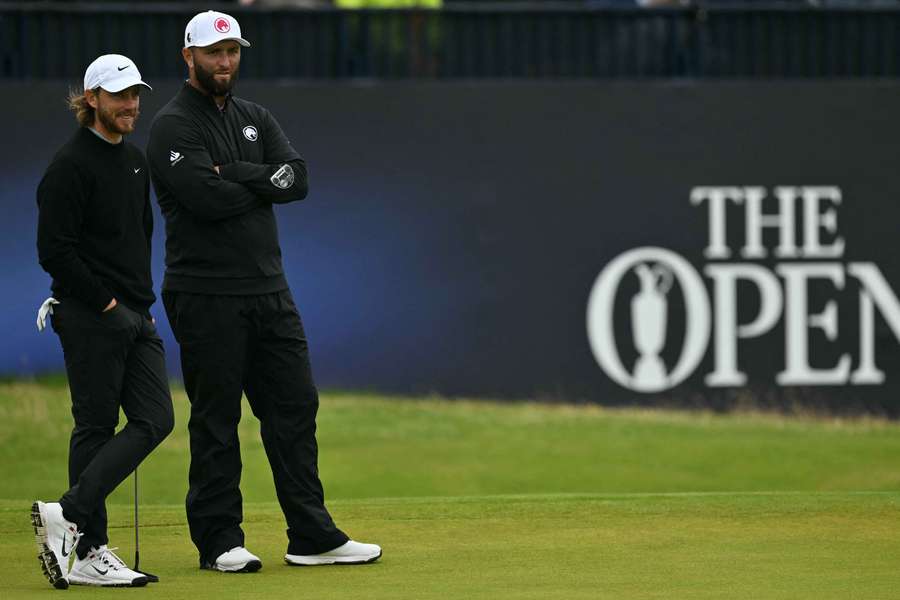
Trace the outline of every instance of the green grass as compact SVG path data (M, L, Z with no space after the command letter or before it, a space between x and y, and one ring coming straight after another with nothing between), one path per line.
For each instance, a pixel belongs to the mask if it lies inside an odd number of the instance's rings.
M241 425L247 543L266 565L258 575L229 576L199 571L182 510L187 469L186 398L176 389L177 429L141 468L142 565L162 576L160 585L133 591L70 588L69 595L140 593L159 598L511 598L897 598L900 587L900 424L871 420L796 419L754 414L720 415L521 404L513 405L432 399L414 400L350 394L324 394L319 419L320 468L330 509L339 525L358 539L380 542L386 552L381 562L363 567L290 568L281 563L287 539L256 425L248 409ZM26 598L55 592L40 577L26 514L33 498L56 499L64 488L69 419L67 388L58 382L0 382L0 564L0 598ZM110 497L111 540L129 562L133 554L130 480Z

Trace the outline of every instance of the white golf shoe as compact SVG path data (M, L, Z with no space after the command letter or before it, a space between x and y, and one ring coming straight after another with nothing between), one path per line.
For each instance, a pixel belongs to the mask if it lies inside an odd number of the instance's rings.
M97 548L92 548L83 560L76 557L68 576L69 583L73 585L79 585L113 587L142 587L148 583L148 578L142 574L132 570L112 551L116 548L109 548L104 545Z
M37 500L32 506L31 519L39 552L38 557L42 567L42 572L51 584L58 589L66 589L69 584L67 577L69 570L69 561L81 535L78 531L76 525L64 518L62 508L59 503L46 503Z
M285 560L289 565L304 566L339 564L362 564L374 562L382 556L382 549L379 545L362 543L351 540L341 546L324 553L312 555L299 555L285 554Z
M236 573L244 573L255 572L262 568L261 560L256 556L249 552L246 548L239 546L232 549L218 556L214 564L209 568L223 572Z

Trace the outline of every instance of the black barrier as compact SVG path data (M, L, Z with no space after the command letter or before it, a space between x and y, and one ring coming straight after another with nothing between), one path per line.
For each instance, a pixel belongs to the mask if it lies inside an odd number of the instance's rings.
M838 411L864 410L900 415L900 257L896 251L900 174L895 165L900 126L896 109L898 84L512 84L274 85L243 82L238 93L268 106L311 167L311 194L305 203L277 207L285 264L309 334L314 366L321 385L400 392L649 404L668 403L725 407L744 402L765 406L801 405ZM75 125L63 108L64 83L2 86L2 107L18 116L6 124L0 160L2 293L0 371L22 373L61 368L63 360L54 336L34 332L34 312L47 293L48 280L36 264L34 189L44 166ZM143 98L143 114L133 141L143 146L152 115L172 95L178 84L150 80L157 91ZM153 308L165 336L172 372L178 375L177 351L159 306ZM154 255L154 281L161 282L162 228L158 221Z
M115 52L130 56L148 77L179 77L185 72L180 55L184 26L194 13L212 8L229 11L240 19L244 35L253 43L242 65L244 77L314 79L374 78L384 79L553 78L739 78L900 77L900 8L805 8L759 5L663 9L617 8L550 3L526 4L460 4L442 10L344 11L331 9L262 11L228 4L155 4L0 3L0 79L23 79L75 77L99 54Z

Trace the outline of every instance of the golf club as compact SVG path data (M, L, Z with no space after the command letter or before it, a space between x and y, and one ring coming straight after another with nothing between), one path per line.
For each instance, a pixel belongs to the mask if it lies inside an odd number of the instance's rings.
M149 583L155 583L159 581L158 576L150 573L139 570L139 522L138 495L139 491L138 484L138 470L136 466L134 473L134 519L135 541L135 554L133 570L147 577Z

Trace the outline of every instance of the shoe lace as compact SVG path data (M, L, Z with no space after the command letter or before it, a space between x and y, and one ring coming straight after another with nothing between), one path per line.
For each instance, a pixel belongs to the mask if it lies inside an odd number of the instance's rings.
M70 549L75 549L80 541L84 533L76 528L66 527L63 536L63 543L65 544L66 540L65 535L71 535L71 541L69 545Z
M128 566L112 551L118 549L118 547L109 548L105 547L98 550L98 555L97 559L99 560L108 566L116 570L117 570Z

